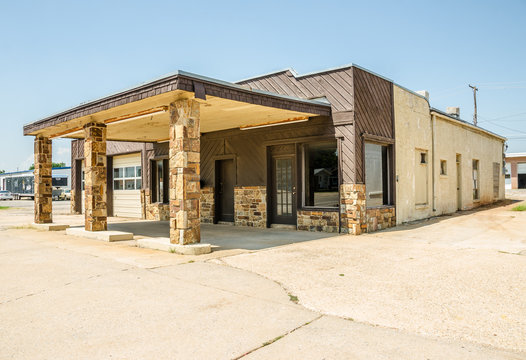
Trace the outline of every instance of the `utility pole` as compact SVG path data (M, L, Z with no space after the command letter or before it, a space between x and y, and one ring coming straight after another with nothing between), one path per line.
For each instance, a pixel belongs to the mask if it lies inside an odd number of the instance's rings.
M469 87L473 89L474 101L474 108L473 123L476 127L477 123L477 106L476 97L476 93L478 90L479 89L475 86L471 86L473 85L469 84Z

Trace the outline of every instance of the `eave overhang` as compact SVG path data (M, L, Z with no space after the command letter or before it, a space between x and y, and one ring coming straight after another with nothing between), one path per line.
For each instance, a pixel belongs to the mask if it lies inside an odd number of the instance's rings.
M295 116L299 114L303 116L331 116L330 104L320 101L292 97L263 91L182 71L178 72L114 94L88 102L24 126L24 135L37 135L50 128L57 128L57 131L72 128L63 124L78 119L77 127L91 118L109 116L110 113L122 116L127 110L117 111L119 109L133 108L137 111L141 106L130 106L134 104L145 104L142 108L143 112L147 107L148 99L153 99L150 104L165 105L170 99L185 98L195 98L207 103L206 99L213 99L217 105L222 100L224 104L229 103L230 108L234 108L235 103L240 108L239 103L251 104L258 108L259 113L265 108L284 111L282 116ZM247 107L244 111L250 111L251 107ZM233 114L235 110L228 110ZM274 114L274 118L281 116Z

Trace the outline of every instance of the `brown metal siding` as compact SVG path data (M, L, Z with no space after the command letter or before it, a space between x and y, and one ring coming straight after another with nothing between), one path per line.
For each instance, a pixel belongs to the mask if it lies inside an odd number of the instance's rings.
M353 68L353 72L355 99L354 115L356 132L355 135L355 141L356 183L365 183L364 158L364 147L363 134L373 135L391 139L394 139L393 111L392 104L393 99L392 90L392 83L379 77L357 68Z
M214 162L216 158L225 155L235 155L237 163L237 186L259 186L266 185L267 171L266 146L273 141L283 141L293 143L305 137L325 136L333 139L336 135L330 119L326 117L318 117L312 119L307 123L295 124L242 131L238 129L202 134L201 141L201 179L209 186L214 185Z
M306 76L301 76L296 78L289 70L257 78L253 80L247 80L239 83L258 89L296 97L306 98L325 97L330 101L332 109L333 122L326 125L331 127L338 124L336 118L338 113L344 113L348 121L344 121L339 125L334 127L332 131L339 137L343 137L341 156L342 183L355 183L355 136L353 112L354 108L354 95L353 68L349 67Z
M136 152L143 151L144 147L144 143L136 142L107 141L106 148L107 146L106 153L109 156L117 155ZM80 139L81 140L73 140L71 143L71 152L72 160L84 158L84 140Z
M335 126L335 134L342 139L341 142L340 164L341 174L341 179L342 183L355 183L355 152L354 141L355 135L354 130L354 126L350 125L344 126Z
M253 88L286 95L304 98L327 97L331 104L333 112L338 111L353 110L354 92L353 88L352 67L344 68L296 78L290 71L286 71L269 75L251 80L242 81L239 84L247 85Z

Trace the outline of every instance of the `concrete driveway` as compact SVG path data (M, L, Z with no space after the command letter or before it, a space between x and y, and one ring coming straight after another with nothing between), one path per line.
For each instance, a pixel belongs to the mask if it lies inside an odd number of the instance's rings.
M311 310L344 318L351 318L356 322L406 331L410 333L452 341L471 342L502 349L526 352L526 242L526 212L511 212L512 205L495 207L432 220L358 237L341 237L298 244L251 254L242 254L218 260L235 267L256 273L278 282L299 298L299 303Z
M51 233L25 229L0 229L0 359L197 359L496 359L526 359L526 270L525 243L526 214L509 211L509 207L488 209L463 216L448 217L365 236L341 236L301 242L262 250L224 250L197 257L184 256L134 247L133 242L107 243L67 236L63 232ZM0 212L0 223L9 223L9 212Z

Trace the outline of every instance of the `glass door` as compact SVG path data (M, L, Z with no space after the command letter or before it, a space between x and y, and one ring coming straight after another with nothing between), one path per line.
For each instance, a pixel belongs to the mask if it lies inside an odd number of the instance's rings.
M272 159L272 208L272 223L279 224L296 224L296 187L295 160L294 156L274 156Z

